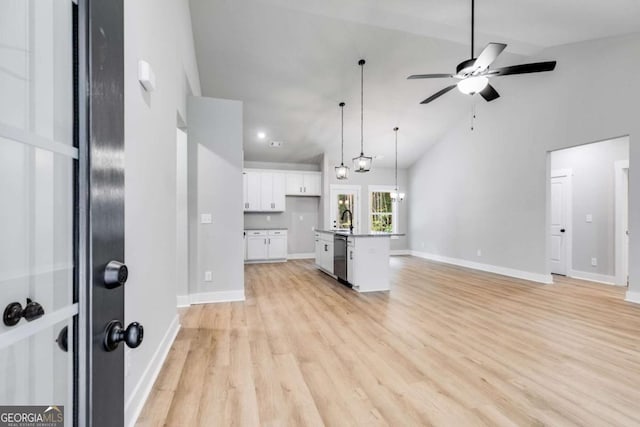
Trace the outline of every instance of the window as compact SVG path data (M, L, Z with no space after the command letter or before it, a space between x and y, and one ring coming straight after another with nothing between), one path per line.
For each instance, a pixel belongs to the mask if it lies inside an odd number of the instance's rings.
M391 196L392 188L381 187L379 188L370 188L370 211L369 224L370 232L374 233L378 232L385 233L392 233L396 232L397 226L396 202L392 201Z

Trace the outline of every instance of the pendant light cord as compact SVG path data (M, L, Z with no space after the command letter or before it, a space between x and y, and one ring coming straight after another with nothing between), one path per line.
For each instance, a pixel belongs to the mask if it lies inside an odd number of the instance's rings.
M474 46L475 38L474 40L475 26L475 18L474 20L475 12L475 0L471 0L471 52L471 58L474 58Z
M399 192L398 185L398 180L397 176L398 170L398 148L397 137L397 133L399 129L398 127L394 128L395 136L395 190L397 194Z
M340 102L341 112L341 166L344 166L344 108L345 104L343 101L341 104Z
M364 60L361 60L359 63L361 67L361 156L365 155L364 154L363 149L363 78Z

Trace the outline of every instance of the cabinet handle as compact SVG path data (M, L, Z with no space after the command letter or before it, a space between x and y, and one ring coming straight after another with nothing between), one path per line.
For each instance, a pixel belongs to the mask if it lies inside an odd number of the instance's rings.
M267 244L267 240L265 237L264 242L265 246Z
M303 188L301 186L299 192L302 193L303 192Z
M270 246L270 238L268 238L268 243Z
M245 209L248 209L249 207L249 203L245 203Z
M328 250L328 246L326 243L324 246L324 251L327 252Z
M349 259L352 260L353 260L353 252L350 252L350 256Z
M306 185L304 188L304 192L306 193L307 192Z

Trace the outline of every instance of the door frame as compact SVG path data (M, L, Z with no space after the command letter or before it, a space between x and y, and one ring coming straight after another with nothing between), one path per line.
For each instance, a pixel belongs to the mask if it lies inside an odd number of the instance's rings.
M362 225L362 191L361 185L332 184L331 183L329 194L329 215L327 219L327 224L326 228L329 230L333 229L331 224L334 211L334 195L338 192L342 191L349 192L355 192L355 204L358 209L358 211L355 217L357 221L356 226L354 226L354 232L360 232Z
M626 234L629 224L628 208L626 216L627 223L625 228L624 223L625 214L624 209L625 204L628 207L628 198L629 194L628 189L629 160L623 160L614 162L615 190L615 271L616 285L623 286L628 286L628 263L629 245L624 243L630 238Z
M572 209L573 201L572 185L573 169L558 169L556 170L551 170L549 177L548 191L549 195L548 217L549 219L546 230L548 243L547 256L547 262L549 266L549 273L551 274L550 258L551 252L551 241L550 237L552 209L551 192L551 180L554 178L566 178L566 195L564 202L566 227L564 250L565 254L565 270L566 276L572 276L572 247L573 225Z

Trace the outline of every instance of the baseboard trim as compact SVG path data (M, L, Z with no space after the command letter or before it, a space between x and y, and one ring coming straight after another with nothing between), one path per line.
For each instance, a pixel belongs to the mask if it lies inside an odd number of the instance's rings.
M390 253L391 256L404 256L411 255L411 251L407 249L402 249L398 250L391 250Z
M178 308L191 306L190 305L190 296L188 295L179 295L175 298L177 298L177 306Z
M207 292L192 294L189 296L190 304L199 304L216 303L227 302L244 301L245 297L244 290L236 290L234 291L227 291Z
M626 291L625 301L637 304L640 304L640 292Z
M603 284L617 286L616 281L616 277L612 276L595 273L573 270L568 271L568 276L572 278L582 280Z
M498 266L474 262L462 259L452 258L439 255L416 251L410 251L411 255L429 260L463 267L496 274L530 281L545 284L553 284L552 276L549 274L543 274L535 273L519 270Z
M125 407L125 425L132 427L134 426L143 408L162 367L172 345L181 327L179 320L177 313L150 361L137 385L135 386L131 395L127 400Z
M288 254L287 257L288 260L310 259L315 259L315 253L297 253L295 254Z

